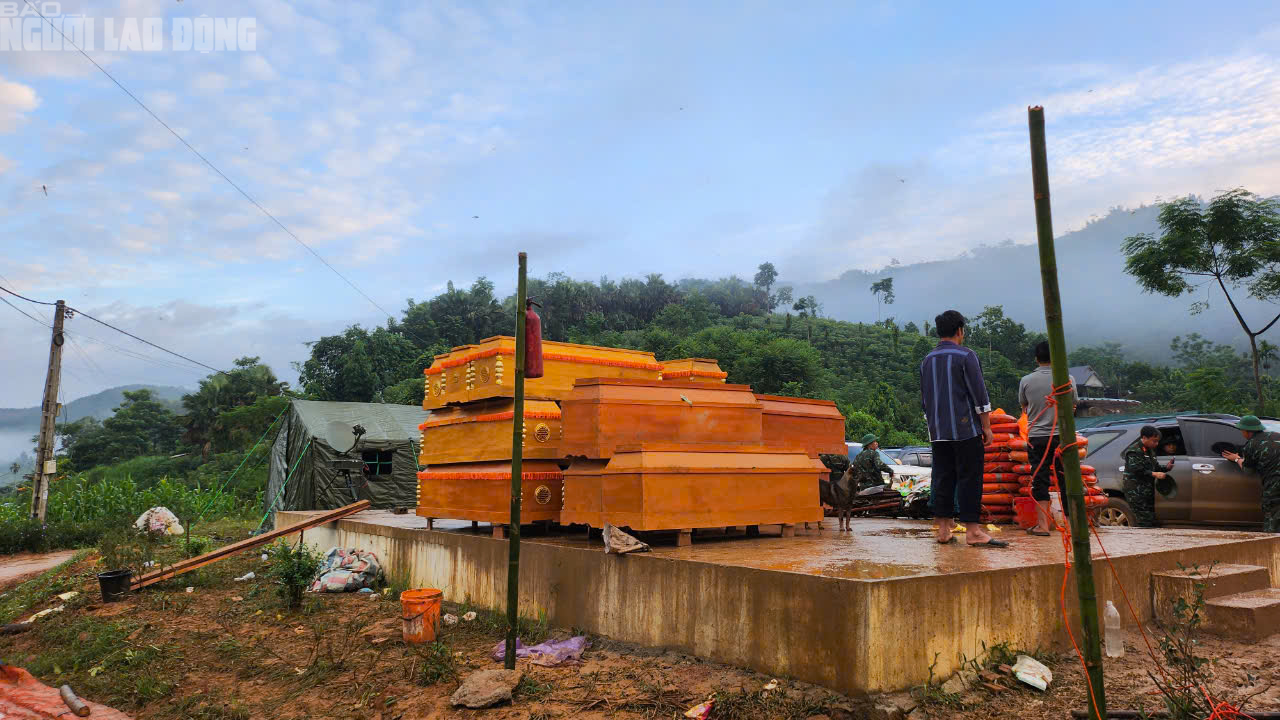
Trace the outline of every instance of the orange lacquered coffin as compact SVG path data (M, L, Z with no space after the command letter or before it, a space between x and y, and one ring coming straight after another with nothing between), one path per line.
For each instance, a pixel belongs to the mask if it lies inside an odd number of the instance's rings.
M665 380L712 383L724 383L728 375L720 369L717 360L702 358L686 358L667 361L662 362L663 367L662 378Z
M501 398L434 410L428 420L419 426L422 436L419 464L429 466L468 462L510 460L512 450L513 400ZM524 409L524 457L528 459L556 459L562 457L559 447L562 438L561 413L556 403L549 401L527 400Z
M610 460L575 460L564 473L565 503L560 516L562 524L576 523L602 527L605 522L637 530L662 530L769 524L790 524L821 521L823 514L819 501L818 479L829 471L819 462L801 451L748 445L657 444L620 446Z
M484 399L513 396L515 338L503 336L489 338L477 344L458 347L448 353L436 356L431 367L424 370L425 382L424 409L432 409ZM544 376L526 380L526 398L560 400L572 390L574 381L582 377L602 377L659 380L662 367L651 353L638 351L543 341Z
M432 518L448 518L504 524L510 523L511 466L509 461L439 465L418 473L418 490L417 515ZM559 520L563 496L563 475L557 462L544 460L530 460L522 464L521 523Z
M814 458L820 453L845 455L849 452L845 440L845 419L832 401L756 394L756 398L762 405L762 439L764 444L771 447L802 448Z
M748 386L710 383L598 378L584 378L577 381L572 392L561 403L564 432L561 451L565 456L604 459L612 456L617 446L648 442L685 443L738 443L761 444L761 406Z

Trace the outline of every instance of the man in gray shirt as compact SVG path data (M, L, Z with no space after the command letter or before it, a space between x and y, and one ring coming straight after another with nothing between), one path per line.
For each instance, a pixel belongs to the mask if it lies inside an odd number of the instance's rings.
M1028 419L1029 461L1032 467L1038 469L1032 480L1032 497L1038 505L1038 521L1036 526L1028 530L1031 535L1049 536L1050 499L1049 490L1052 478L1059 478L1058 488L1062 487L1062 464L1055 452L1059 444L1058 437L1053 432L1056 414L1048 405L1047 398L1053 391L1049 343L1041 340L1034 349L1038 368L1024 377L1019 384L1018 396L1019 402ZM1070 397L1060 396L1059 401L1074 407L1078 399L1074 381L1070 380Z

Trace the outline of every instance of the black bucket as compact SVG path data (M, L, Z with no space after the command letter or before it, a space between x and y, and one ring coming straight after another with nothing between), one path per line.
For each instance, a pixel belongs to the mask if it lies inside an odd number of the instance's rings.
M132 571L128 569L118 569L98 574L103 603L121 601L130 590Z

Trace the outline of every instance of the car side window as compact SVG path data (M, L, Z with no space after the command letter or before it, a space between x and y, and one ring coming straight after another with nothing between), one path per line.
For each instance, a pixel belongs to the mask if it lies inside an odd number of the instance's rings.
M932 457L931 453L922 453L918 455L919 461L918 465L922 467L931 467L932 463Z
M1225 448L1236 452L1245 440L1239 430L1227 424L1183 419L1180 423L1188 454L1200 457L1217 457Z
M1090 433L1087 435L1089 442L1086 458L1094 455L1100 450L1113 442L1124 434L1124 430L1109 430Z

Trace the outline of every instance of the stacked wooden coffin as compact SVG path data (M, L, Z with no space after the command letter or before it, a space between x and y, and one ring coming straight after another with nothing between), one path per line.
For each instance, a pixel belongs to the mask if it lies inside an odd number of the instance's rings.
M683 540L693 528L782 524L785 532L796 524L822 520L817 480L827 472L817 454L845 452L843 418L831 402L756 395L749 386L727 384L715 360L692 358L658 364L649 353L544 342L545 377L526 382L522 521L552 520L601 527L606 523L635 530L681 530ZM439 356L426 372L427 394L423 406L434 411L423 427L422 463L430 467L420 473L418 515L509 523L512 402L509 376L514 349L512 338L495 338Z
M425 373L424 408L433 412L421 427L420 464L428 467L419 473L417 514L430 518L455 518L505 525L510 523L511 458L514 415L514 337L496 337L437 356ZM570 392L577 377L592 376L657 380L662 368L651 353L553 342L544 342L544 377L526 380L526 398L522 422L522 522L559 521L562 500L563 430L559 402Z

